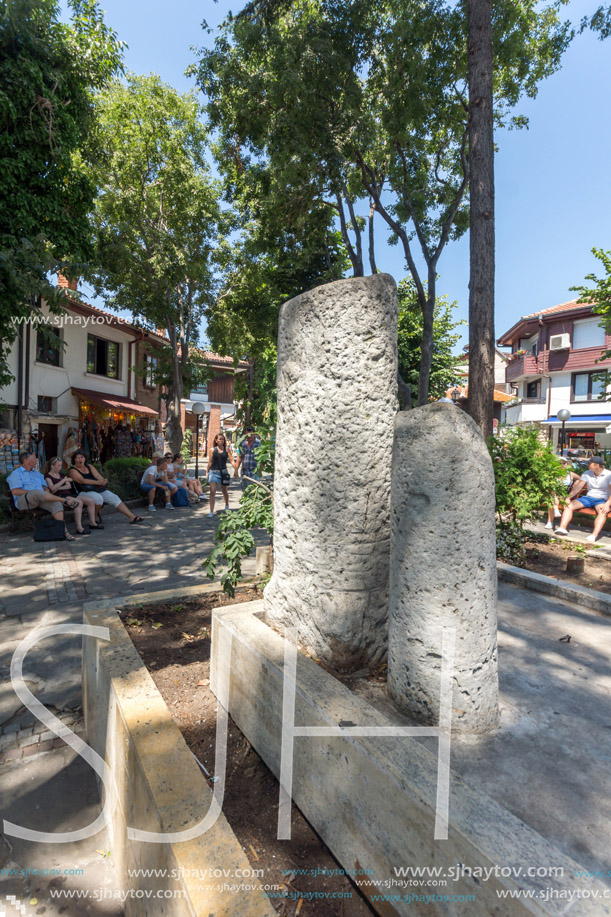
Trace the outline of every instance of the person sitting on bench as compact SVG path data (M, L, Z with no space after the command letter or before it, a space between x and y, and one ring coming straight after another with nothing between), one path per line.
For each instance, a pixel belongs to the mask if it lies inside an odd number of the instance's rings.
M569 504L563 512L559 527L555 531L555 535L568 535L567 527L571 520L574 512L584 508L594 509L597 513L594 525L593 533L587 537L588 541L595 542L605 523L607 515L611 510L611 471L604 469L604 459L599 456L593 456L589 461L588 470L582 474L581 479L575 482L569 494ZM585 482L587 486L587 495L574 499Z
M34 453L23 452L19 455L20 465L7 478L7 483L13 497L16 508L21 511L40 509L49 512L55 520L64 521L63 506L74 508L78 506L77 501L69 496L63 497L50 492L42 474L35 469L37 458ZM65 528L66 538L69 542L76 540Z

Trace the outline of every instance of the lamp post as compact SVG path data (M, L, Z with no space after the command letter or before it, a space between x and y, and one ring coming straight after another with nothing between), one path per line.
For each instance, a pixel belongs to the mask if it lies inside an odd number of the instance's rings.
M564 408L557 411L557 415L558 419L562 422L560 455L562 456L564 452L565 442L565 424L571 417L571 412L567 409Z
M459 400L461 396L461 390L457 385L450 393L451 398L454 403L454 404L458 404Z
M192 404L191 410L196 416L196 456L195 477L198 478L199 474L199 431L200 417L205 411L205 405L199 401Z

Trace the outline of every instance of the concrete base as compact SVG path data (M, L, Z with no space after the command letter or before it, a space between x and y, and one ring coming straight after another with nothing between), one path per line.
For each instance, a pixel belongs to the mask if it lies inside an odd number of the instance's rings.
M116 613L119 608L220 591L219 583L176 590L118 598L100 603L89 603L84 610L84 624L109 628L110 642L87 637L83 641L83 687L85 720L89 744L103 757L114 775L114 785L103 788L103 802L109 795L113 812L110 830L113 855L125 893L145 892L146 897L125 897L125 915L196 917L273 917L274 912L255 877L247 858L222 813L208 831L189 841L154 843L129 838L127 827L150 832L181 832L197 825L211 809L213 794ZM157 870L157 875L129 876L129 869ZM234 885L235 893L222 886Z
M449 821L446 839L434 840L438 758L435 739L427 739L430 749L415 737L378 738L321 734L294 738L292 796L297 805L347 871L370 870L367 877L354 879L379 914L461 914L480 915L561 914L571 901L571 914L611 914L611 890L599 880L579 878L582 867L555 844L464 778L451 773L449 788ZM280 776L285 640L264 623L261 601L214 610L211 682L214 691L224 667L230 664L230 714L276 776ZM298 655L294 725L319 727L358 726L394 726L407 722L389 707L386 713L355 694L305 656ZM483 769L489 737L464 737L462 750ZM426 888L429 867L445 878L441 888ZM562 794L554 791L554 806L563 807ZM587 857L585 870L601 862ZM408 868L402 887L399 869ZM230 646L230 657L220 648ZM424 870L409 875L409 868ZM413 881L418 874L426 879Z

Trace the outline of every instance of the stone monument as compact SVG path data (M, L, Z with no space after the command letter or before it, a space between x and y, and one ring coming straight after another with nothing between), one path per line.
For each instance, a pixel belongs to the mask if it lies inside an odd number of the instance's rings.
M355 670L384 658L387 646L388 594L390 539L390 493L393 420L397 410L397 296L393 278L380 273L370 277L341 280L300 295L281 307L278 343L278 413L274 508L274 572L264 594L267 619L281 629L295 628L298 642L314 655L339 670Z
M423 724L436 725L439 711L442 634L456 634L453 679L452 728L454 732L485 732L498 723L497 624L496 611L497 599L494 476L491 458L479 429L471 418L454 404L435 403L397 414L395 421L392 475L388 685L391 696L408 713Z

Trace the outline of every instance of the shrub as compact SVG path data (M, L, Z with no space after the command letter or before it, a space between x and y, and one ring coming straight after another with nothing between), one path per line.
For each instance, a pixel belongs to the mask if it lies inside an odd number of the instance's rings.
M102 470L103 476L107 478L109 489L114 492L123 500L137 499L143 495L138 484L143 473L151 464L151 460L141 457L114 458L105 463Z
M187 464L190 461L192 456L193 434L190 429L186 429L184 433L183 439L180 451L182 457Z
M257 468L260 475L265 476L265 481L251 484L243 493L238 511L224 514L217 529L214 540L216 545L203 565L209 578L213 579L220 567L227 567L221 578L222 589L232 597L235 593L235 586L242 577L241 559L249 556L255 545L252 528L261 528L270 535L270 543L273 536L273 480L275 441L275 428L271 426L261 428L258 432L262 442L256 450Z
M492 457L495 476L496 511L499 523L510 521L521 527L524 521L534 518L541 509L553 503L555 495L560 491L562 478L565 473L550 446L540 442L535 428L508 428L503 437L492 437L489 441L489 449Z

